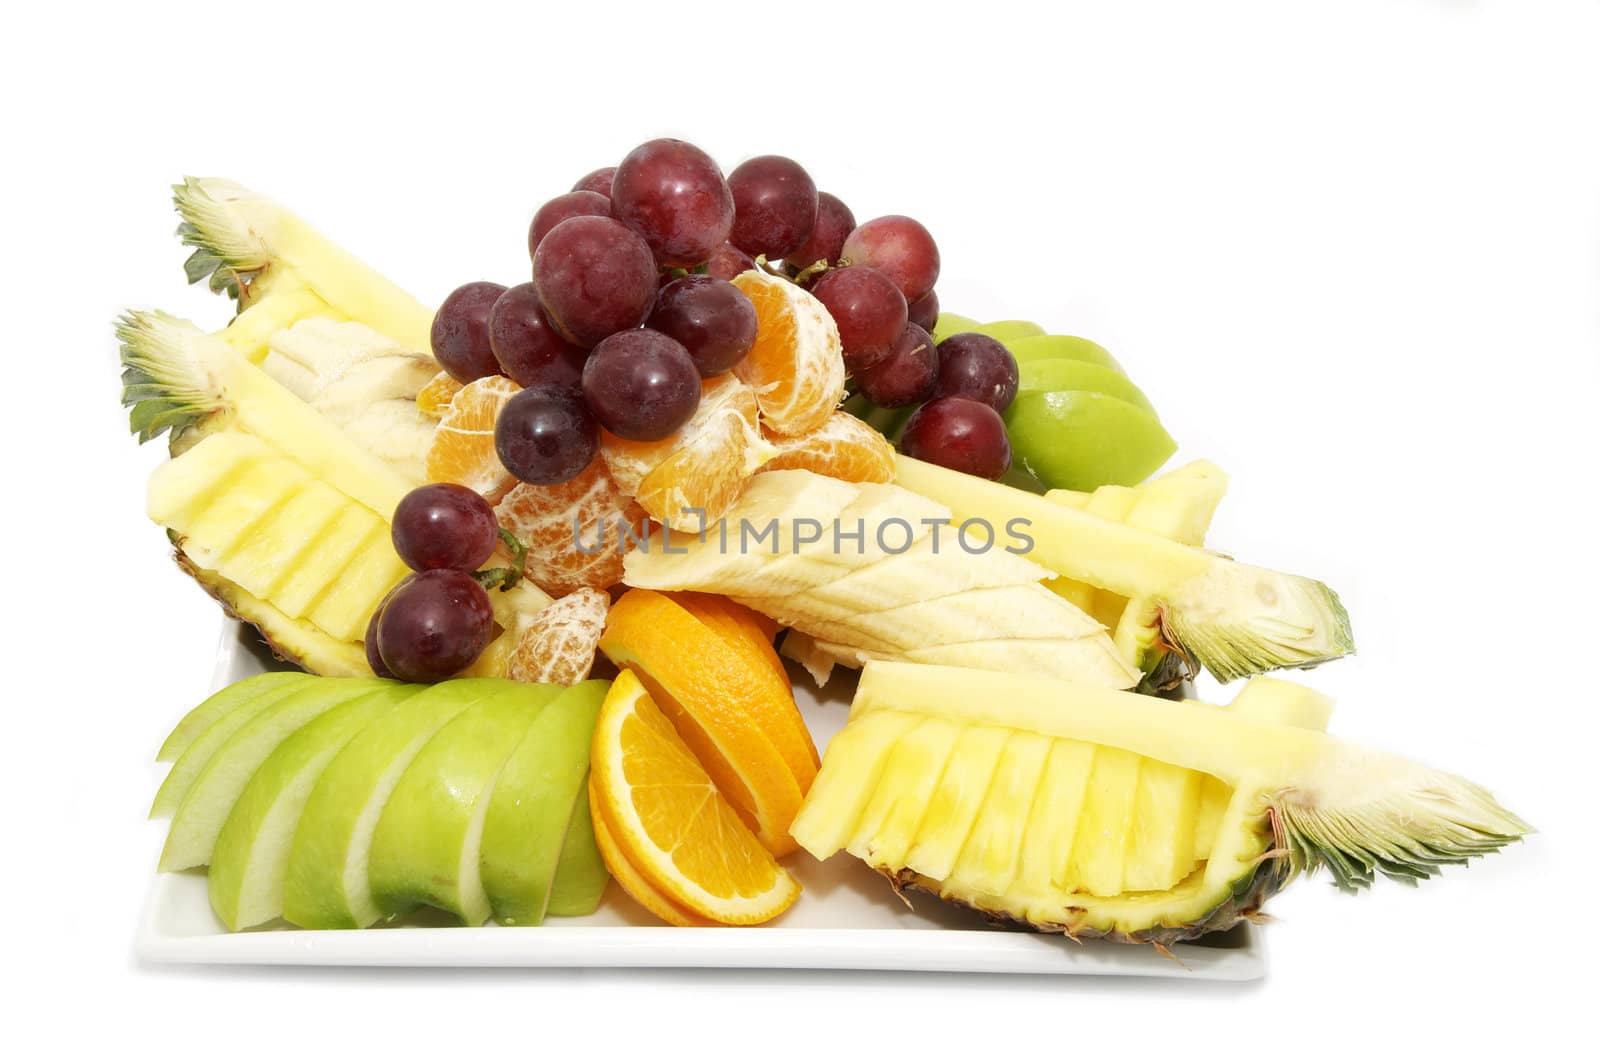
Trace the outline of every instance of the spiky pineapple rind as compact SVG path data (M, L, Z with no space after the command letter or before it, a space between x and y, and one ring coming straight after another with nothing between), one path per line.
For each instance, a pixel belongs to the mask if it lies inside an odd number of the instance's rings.
M114 325L119 344L123 386L121 403L129 409L130 430L142 443L171 430L175 433L222 411L226 404L206 376L203 368L186 348L185 323L160 311L128 311Z
M1308 669L1356 652L1349 616L1335 591L1316 580L1228 562L1215 567L1212 572L1160 601L1161 637L1223 683L1279 669Z

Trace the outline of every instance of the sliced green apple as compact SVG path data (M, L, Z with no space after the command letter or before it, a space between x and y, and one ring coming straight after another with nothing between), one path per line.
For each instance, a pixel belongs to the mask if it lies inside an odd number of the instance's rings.
M286 693L288 687L310 681L312 677L297 671L264 672L244 679L217 691L185 715L166 739L156 757L157 762L168 763L177 760L197 738L219 720L241 709L251 702L277 692Z
M238 798L258 768L284 740L318 716L347 701L382 688L385 681L373 679L322 679L309 685L293 687L287 695L255 715L236 730L206 763L174 813L159 865L161 871L176 871L209 864L216 838Z
M244 725L301 689L301 684L279 684L263 691L257 696L241 700L216 718L186 741L153 800L149 813L150 818L171 817L178 809L196 781L213 757Z
M932 331L933 337L937 343L950 336L957 333L975 331L981 326L977 320L960 315L951 313L942 313L938 318Z
M1068 391L1046 392L1021 392L1004 415L1015 459L1047 487L1088 491L1105 484L1134 485L1149 476L1174 452L1177 446L1153 414L1125 401L1101 394Z
M1009 345L1013 341L1033 337L1043 337L1046 331L1039 325L1030 321L1016 320L1003 320L981 324L968 330L984 334Z
M1116 360L1105 348L1089 340L1074 336L1050 335L1026 337L1003 341L1019 364L1032 359L1048 357L1064 358L1096 364L1119 372L1124 372Z
M377 824L392 793L412 762L438 731L464 712L504 693L514 683L499 679L458 679L435 685L391 710L352 739L329 764L315 784L294 833L284 887L284 918L307 929L360 928L376 923L384 914L373 897L369 875L369 857Z
M499 774L493 789L482 833L481 878L496 920L507 925L538 925L555 905L559 886L561 914L573 914L571 909L588 903L591 912L607 880L587 817L586 781L589 767L589 751L597 715L610 683L592 679L568 688L553 688L554 697L534 721ZM578 807L586 813L579 823Z
M1121 373L1097 364L1060 357L1043 357L1019 362L1019 391L1073 391L1098 393L1122 400L1154 414L1154 408L1142 391Z
M391 685L338 705L305 725L278 746L253 775L230 812L213 849L207 885L214 911L231 930L259 925L282 915L285 877L294 834L315 783L330 762L362 730L406 700L419 694L424 687Z

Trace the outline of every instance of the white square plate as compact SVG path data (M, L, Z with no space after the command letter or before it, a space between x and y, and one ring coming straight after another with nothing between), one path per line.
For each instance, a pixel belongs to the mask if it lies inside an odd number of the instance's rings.
M780 919L760 928L682 928L661 926L612 884L598 912L583 918L556 918L539 927L459 927L424 916L380 929L353 931L302 931L284 925L230 934L212 914L202 873L157 874L136 940L137 955L150 962L226 964L551 967L555 966L816 968L1134 976L1239 981L1261 978L1266 970L1260 930L1248 925L1176 948L1177 962L1149 948L1096 942L1075 943L1063 937L992 928L976 915L913 893L914 910L899 902L876 873L843 855L820 864L801 853L787 862L804 886L802 898ZM837 682L819 691L803 673L795 672L795 696L820 749L845 720L849 689ZM229 623L222 637L213 681L219 687L275 665L251 629Z

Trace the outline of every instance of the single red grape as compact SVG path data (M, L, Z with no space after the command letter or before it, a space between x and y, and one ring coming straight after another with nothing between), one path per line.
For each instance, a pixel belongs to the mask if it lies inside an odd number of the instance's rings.
M472 572L489 559L498 542L498 523L492 506L472 489L454 483L432 483L413 489L404 496L396 507L391 524L391 538L401 560L414 570L451 569Z
M757 268L754 259L730 243L724 243L713 251L707 263L707 271L710 276L724 280L730 280L741 273Z
M750 255L765 255L770 259L788 258L787 253L801 246L815 226L818 208L818 191L810 175L794 160L779 155L764 155L747 160L729 173L727 181L735 206L735 217L729 241Z
M525 389L514 394L499 414L495 429L495 451L508 472L523 482L539 485L563 484L585 469L598 451L599 439L597 423L577 390L564 387L544 386Z
M933 289L940 271L940 256L933 238L921 224L906 216L890 214L859 225L845 240L841 255L852 264L870 266L886 273L909 301L916 301Z
M932 395L939 367L939 354L931 336L920 325L908 324L892 346L888 354L872 365L855 373L855 381L867 398L879 407L896 408L920 403Z
M617 169L612 186L612 215L640 235L651 249L660 265L670 267L690 267L707 261L713 251L728 238L734 219L734 201L722 173L708 154L685 141L662 138L642 144L627 155Z
M908 321L906 300L890 279L875 269L862 266L852 266L826 271L812 286L812 294L823 304L838 327L847 371L856 373L884 357L904 330Z
M385 608L394 595L392 590L375 611L370 620L364 636L364 649L367 662L376 677L383 679L394 679L395 677L383 660L378 646L377 635L379 622Z
M855 219L848 206L831 193L819 192L816 219L811 231L802 243L783 257L792 266L803 270L819 261L833 263L839 260L846 237L856 228Z
M992 407L968 398L952 397L934 399L918 409L906 423L901 440L901 449L908 456L989 480L998 480L1011 465L1011 450L1004 423Z
M591 191L573 191L556 197L543 205L535 214L529 228L528 245L530 257L534 255L543 238L555 225L572 217L589 216L609 217L611 213L610 198Z
M939 314L939 301L935 292L930 290L926 295L908 304L908 319L931 333L935 328Z
M458 381L465 384L485 376L498 374L500 370L490 346L487 321L492 305L505 290L505 286L480 280L460 286L448 296L438 309L432 323L430 338L433 354L443 368Z
M649 248L636 233L612 218L585 216L561 221L541 241L533 262L533 281L549 322L564 339L586 349L613 333L637 327L645 320L653 303L657 287L657 270Z
M573 185L572 191L588 191L610 197L613 179L617 168L613 166L600 168L590 172Z
M524 387L551 386L579 387L586 352L563 339L553 328L539 300L536 286L530 282L508 288L492 306L488 321L490 343L501 372Z
M686 349L703 379L730 371L752 349L757 335L758 319L753 303L745 294L728 281L704 275L692 275L675 279L661 289L646 326L673 338Z
M978 333L958 333L948 337L938 345L939 360L936 393L939 397L958 396L973 399L1002 412L1010 405L1018 390L1018 366L1013 356L1003 344L989 336Z
M652 441L667 437L685 424L696 410L701 394L699 373L687 350L679 342L654 329L647 328L618 333L600 342L591 353L583 372L583 394L596 420L609 431L627 440Z
M447 679L471 665L486 647L492 634L494 618L489 596L470 574L455 570L437 569L409 576L393 592L378 618L376 639L382 661L394 677L406 682L435 682Z

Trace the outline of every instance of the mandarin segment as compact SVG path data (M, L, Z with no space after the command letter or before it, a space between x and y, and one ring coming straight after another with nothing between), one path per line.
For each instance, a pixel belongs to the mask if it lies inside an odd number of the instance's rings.
M756 341L748 356L734 368L736 375L754 389L764 424L779 435L801 435L821 427L844 398L846 374L838 329L822 304L808 292L793 283L755 269L738 275L732 282L751 299L756 308L759 325Z
M508 378L489 375L465 385L453 397L434 434L425 462L425 471L430 482L453 482L469 487L492 502L499 500L517 481L501 462L496 451L494 433L496 420L506 403L521 388Z
M506 668L506 677L521 682L571 686L589 677L611 600L605 592L589 588L580 588L548 605L532 618L520 635Z
M863 421L842 410L836 410L821 427L799 436L769 435L769 439L778 449L779 453L763 466L764 470L803 469L845 481L888 483L894 478L894 448L883 435Z
M423 414L436 419L443 418L455 396L465 386L447 372L440 370L429 383L420 389L416 397L417 406Z
M583 472L565 483L547 486L518 484L495 507L501 526L528 548L525 566L526 578L551 595L563 596L583 587L603 589L621 581L624 554L644 531L646 513L617 485L604 461L597 456Z

